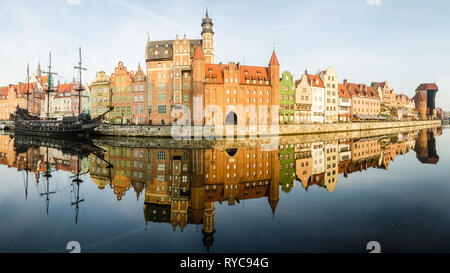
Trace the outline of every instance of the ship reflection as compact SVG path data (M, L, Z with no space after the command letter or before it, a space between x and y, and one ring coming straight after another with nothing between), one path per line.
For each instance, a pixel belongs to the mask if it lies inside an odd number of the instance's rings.
M75 224L78 224L79 204L85 200L80 197L80 186L83 181L81 177L89 173L89 167L87 159L91 155L96 156L99 160L107 163L105 169L111 169L112 165L105 161L104 156L105 150L96 146L91 142L80 142L68 139L49 138L38 136L28 136L16 135L12 137L1 135L2 143L8 143L8 147L2 145L6 151L14 151L14 154L10 153L1 153L2 157L8 161L13 160L9 167L13 167L17 164L17 170L25 172L24 186L25 188L25 199L28 200L29 174L35 174L36 185L40 188L39 195L44 198L46 206L46 214L49 215L51 196L58 194L58 186L52 183L53 173L59 171L64 171L74 173L69 178L69 182L72 189L73 196L70 204L75 207Z
M80 197L80 189L85 180L94 182L100 191L109 187L118 201L123 199L133 191L137 201L142 202L146 229L151 230L151 225L162 223L169 223L175 231L183 231L187 225L196 225L202 228L204 246L208 250L212 247L216 230L215 221L215 208L225 203L231 206L248 199L266 198L268 213L274 218L281 192L289 194L296 186L308 191L312 186L332 192L336 189L339 177L346 177L355 172L362 172L374 167L388 171L391 162L411 151L415 151L418 160L422 163L437 164L439 157L436 150L436 137L442 133L441 127L416 131L365 138L318 141L312 137L302 142L282 140L276 149L269 151L263 150L257 145L249 145L236 148L223 145L215 145L211 148L186 149L182 148L141 148L121 146L113 142L102 144L102 148L92 142L78 142L26 136L12 138L0 134L0 164L6 165L26 174L25 187L25 199L28 199L28 174L34 174L36 183L43 186L40 195L44 198L47 214L52 196L58 194L52 174L58 171L73 173L67 182L73 187L73 197L70 203L76 209L75 222L78 223L78 209L85 198Z

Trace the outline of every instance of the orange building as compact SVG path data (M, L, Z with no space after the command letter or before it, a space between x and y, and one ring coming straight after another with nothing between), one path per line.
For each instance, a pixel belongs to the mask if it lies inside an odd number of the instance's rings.
M0 87L0 120L10 120L10 115L14 113L17 107L24 108L24 110L27 106L27 96L26 94L28 90L30 92L28 104L30 111L34 109L31 102L32 101L32 97L35 93L36 89L36 85L33 83L27 84L19 83L15 85L11 85L4 87Z
M374 87L368 86L364 84L356 84L347 82L347 80L344 80L344 84L351 96L351 107L350 111L353 119L361 119L365 120L372 119L378 119L380 112L380 107L381 103L380 98L377 92Z
M142 70L139 63L138 68L133 78L132 87L132 119L131 119L134 124L148 124L148 113L147 104L148 106L147 85L146 76Z
M113 95L112 96L112 106L115 108L111 114L111 122L114 123L124 124L128 124L132 123L132 108L133 104L132 99L133 92L132 91L132 83L134 76L134 71L128 71L121 61L120 61L111 76L111 83Z
M146 57L150 124L171 124L175 122L180 124L194 123L199 124L223 124L227 122L233 124L254 122L249 119L254 117L256 124L267 123L266 119L262 120L258 113L245 113L244 110L248 105L266 107L269 121L271 116L271 105L279 106L279 64L275 53L272 54L268 67L246 66L231 62L227 64L214 64L214 57L212 19L206 14L202 21L202 39L187 39L185 35L181 40L177 35L176 40L152 41L148 40L146 48ZM244 109L237 108L238 105L242 105ZM202 116L204 108L206 117Z
M279 102L279 64L275 52L273 52L268 67L246 66L231 62L227 64L205 64L204 57L200 48L197 48L194 60L194 74L195 84L194 93L201 102L203 100L202 85L204 90L204 105L211 111L205 110L205 119L203 124L216 124L214 125L233 124L257 125L264 124L278 124L278 120L274 121L271 118L272 105L278 106ZM263 106L266 110L267 116L263 117L259 111ZM278 119L278 112L273 117ZM215 106L218 108L213 108L209 106ZM246 108L249 106L255 107L253 108Z

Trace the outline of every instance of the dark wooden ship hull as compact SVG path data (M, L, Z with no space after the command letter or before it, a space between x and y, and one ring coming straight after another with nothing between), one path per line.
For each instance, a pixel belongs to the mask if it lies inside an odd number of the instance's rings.
M103 157L104 149L100 147L95 145L90 139L81 139L54 137L51 138L42 136L34 135L26 135L18 134L13 137L14 141L14 150L19 153L24 152L31 148L35 148L44 147L53 148L61 151L66 154L78 155L84 157L88 156L92 154Z
M62 136L77 137L88 136L94 132L94 129L102 124L102 118L108 111L98 117L93 119L84 116L64 117L61 119L47 118L47 119L29 115L27 110L18 108L14 115L14 127L15 134L35 135L52 137L50 136Z

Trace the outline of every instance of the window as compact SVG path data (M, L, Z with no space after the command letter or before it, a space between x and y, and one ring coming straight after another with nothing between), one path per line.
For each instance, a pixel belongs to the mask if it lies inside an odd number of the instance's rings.
M161 114L165 114L166 112L166 105L158 105L158 113Z
M165 171L165 164L158 164L158 171Z
M165 160L166 158L166 152L162 151L158 151L157 154L157 159L160 160Z
M161 101L166 101L166 94L164 93L159 93L158 96L158 100Z

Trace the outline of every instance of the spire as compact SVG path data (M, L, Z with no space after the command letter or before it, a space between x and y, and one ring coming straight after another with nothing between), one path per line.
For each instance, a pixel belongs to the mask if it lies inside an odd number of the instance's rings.
M147 59L149 55L150 45L150 40L149 33L147 33L147 37L146 52L146 57Z
M278 65L279 67L279 63L275 53L275 50L274 50L271 57L269 64L269 66L272 65Z
M278 202L280 201L278 200L269 200L269 204L273 213L273 217L274 216Z
M39 79L41 76L41 71L40 64L40 60L38 60L37 76Z
M212 29L213 25L212 20L209 16L208 13L208 9L206 9L205 18L202 19L202 22L201 27L202 25L202 30L201 34L208 33L214 34L213 30Z

